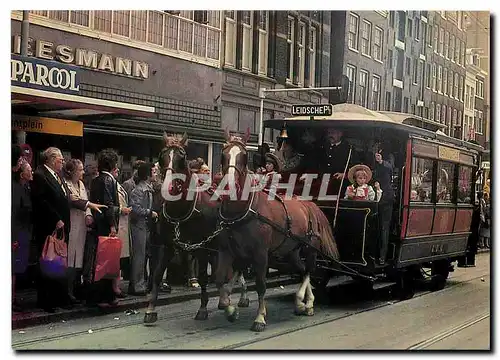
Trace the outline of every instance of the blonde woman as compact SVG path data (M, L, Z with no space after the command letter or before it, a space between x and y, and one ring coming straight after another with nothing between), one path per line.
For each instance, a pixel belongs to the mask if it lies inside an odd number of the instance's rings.
M85 210L81 210L76 208L71 208L70 213L70 218L71 226L69 235L68 250L68 294L72 302L77 302L73 292L76 284L78 288L81 284L80 277L83 266L83 260L87 229L92 223L93 219L90 207ZM65 181L72 197L87 201L88 197L83 181L84 169L83 163L77 159L71 159L65 165L64 169Z

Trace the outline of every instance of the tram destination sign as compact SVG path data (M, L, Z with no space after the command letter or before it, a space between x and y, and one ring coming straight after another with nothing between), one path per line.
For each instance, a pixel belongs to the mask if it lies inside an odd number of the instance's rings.
M331 116L333 113L333 108L331 104L322 104L304 105L292 105L292 116Z

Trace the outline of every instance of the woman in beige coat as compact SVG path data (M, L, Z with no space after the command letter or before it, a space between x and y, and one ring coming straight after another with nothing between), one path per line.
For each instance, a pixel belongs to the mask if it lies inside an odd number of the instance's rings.
M74 285L81 286L81 271L83 267L83 260L86 237L87 227L91 225L93 220L90 208L89 207L84 211L74 208L70 209L70 217L71 225L68 244L68 292L72 301L77 302L74 293ZM65 181L70 191L71 197L84 200L88 200L87 192L82 180L84 172L83 163L77 159L71 159L65 165L64 171Z

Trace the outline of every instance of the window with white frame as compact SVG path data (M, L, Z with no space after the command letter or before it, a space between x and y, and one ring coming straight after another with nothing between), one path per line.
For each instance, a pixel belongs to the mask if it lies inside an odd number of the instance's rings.
M372 84L371 105L371 109L376 111L379 110L380 106L380 101L381 91L380 93L381 80L379 76L373 75L372 80Z
M464 66L466 65L465 60L466 50L466 46L465 42L461 42L462 46L461 47L461 65Z
M463 12L461 11L457 11L457 26L461 31L462 29L462 18Z
M446 123L449 128L449 133L448 133L451 137L452 133L451 134L452 119L452 109L449 105L447 110L448 110L447 114Z
M455 52L455 35L451 34L449 38L449 56L446 56L453 62L455 62L454 54Z
M438 73L437 86L437 90L440 94L442 91L442 74L443 76L442 70L443 70L441 65L439 65L438 68Z
M299 74L298 85L303 86L305 78L305 67L306 35L306 26L304 22L299 22L298 41L298 68Z
M347 76L349 80L348 97L347 102L350 103L355 103L355 98L356 90L355 92L356 76L356 67L351 65L347 65L346 68L346 76Z
M455 73L454 76L454 92L453 96L457 99L458 99L459 81L459 77L458 73Z
M236 26L236 11L224 11L225 17L225 24L226 28L225 33L225 38L226 42L225 47L225 65L227 66L234 67L236 64L236 33L237 35Z
M440 104L437 104L436 107L435 117L435 121L439 123L441 122L441 108Z
M419 18L417 18L415 22L415 39L418 40L420 39L420 24L421 22Z
M269 24L268 11L258 11L259 20L258 24L259 42L258 68L258 73L261 75L267 75L268 55L268 30Z
M444 96L445 95L447 95L447 89L448 91L447 85L448 75L448 71L446 67L444 67L443 72L443 83L442 88Z
M348 44L349 48L356 50L358 50L358 46L359 24L359 16L355 14L351 13L349 15L349 25Z
M413 73L412 80L413 84L418 84L418 63L419 62L415 61L413 63Z
M448 75L448 95L449 97L453 97L453 71L449 70Z
M464 105L467 110L469 107L469 91L470 87L471 86L467 85L465 87L465 103Z
M374 32L373 52L373 56L375 60L382 61L383 41L383 31L380 27L375 27Z
M476 79L476 84L475 95L480 98L484 98L484 80L482 80Z
M88 10L76 10L74 11L70 11L69 16L69 21L70 23L79 25L87 27L89 26L90 15L90 11Z
M147 23L147 11L141 10L133 10L130 17L131 23L131 39L137 40L145 42L146 41Z
M437 67L435 63L433 63L432 66L432 90L435 92L437 89Z
M463 127L462 120L463 120L462 116L462 114L463 116L462 111L459 110L457 114L457 126L459 126Z
M433 102L431 102L430 106L429 115L429 119L433 121L434 121L435 117L434 114L435 116L435 103Z
M471 86L470 85L469 92L470 90L469 97L469 109L472 110L474 109L475 99L475 89Z
M372 25L369 21L363 20L361 27L361 53L365 55L371 56L371 35Z
M433 36L434 34L433 40L433 44L434 52L437 53L438 53L438 44L439 28L436 24L434 27Z
M444 41L444 52L446 59L449 59L449 51L450 47L449 45L451 44L450 37L450 33L447 31L446 30Z
M425 77L426 88L431 88L431 64L427 63L429 64L426 64L426 79Z
M360 105L364 107L367 107L368 86L368 80L369 76L367 71L361 70L360 73L359 85L360 93Z
M309 35L309 85L310 87L314 87L316 83L316 61L317 53L316 49L317 43L317 29L314 27L310 27Z
M460 65L462 65L462 41L458 41L458 45L459 49L458 54L457 63Z
M294 67L294 63L295 41L295 19L292 17L288 17L288 21L287 42L288 64L288 69L287 82L293 82Z
M439 51L440 55L444 56L444 29L442 28L440 28L439 33Z
M457 124L458 126L458 122L457 117L458 113L456 109L453 109L452 118L452 127L456 126Z
M464 96L463 92L464 88L463 89L464 83L464 77L462 76L460 76L459 83L459 97L460 101L464 102Z
M457 38L456 36L454 46L455 44L455 49L454 58L456 63L459 63L460 51L460 41L458 37Z
M243 29L242 34L242 69L251 71L252 67L252 54L253 36L252 32L253 16L253 11L242 11L242 25Z
M477 112L476 122L475 127L477 135L478 134L483 134L484 130L483 116L483 112L481 111L477 111L476 109L475 113Z
M440 121L441 123L445 123L446 125L446 113L447 115L446 110L446 105L442 105L441 108L441 116Z

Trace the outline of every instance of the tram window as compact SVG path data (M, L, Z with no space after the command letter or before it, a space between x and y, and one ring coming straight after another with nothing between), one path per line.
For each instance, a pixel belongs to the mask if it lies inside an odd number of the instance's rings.
M433 167L434 161L429 159L419 158L414 157L412 161L412 165L411 188L410 200L414 202L421 202L430 203L432 194L432 179Z
M459 166L458 190L457 193L457 203L472 203L471 194L472 188L473 168L466 166Z
M455 164L444 162L438 161L438 167L437 192L437 203L452 203L455 184L454 178L455 170Z

